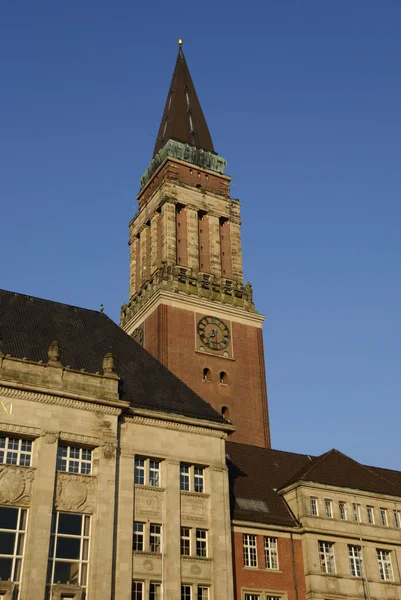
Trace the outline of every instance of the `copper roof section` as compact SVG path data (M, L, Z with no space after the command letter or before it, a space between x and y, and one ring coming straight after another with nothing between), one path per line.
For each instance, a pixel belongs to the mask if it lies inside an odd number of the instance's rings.
M180 44L176 63L169 90L154 150L153 158L169 139L173 139L211 152L215 152L210 134L198 97Z

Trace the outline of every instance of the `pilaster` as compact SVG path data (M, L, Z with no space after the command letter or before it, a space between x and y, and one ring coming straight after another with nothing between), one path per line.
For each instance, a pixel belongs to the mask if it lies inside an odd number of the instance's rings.
M210 214L208 215L209 231L210 262L210 271L212 275L219 279L221 278L221 257L219 221L219 217Z
M147 255L146 251L147 249L147 227L144 227L140 233L140 259L141 263L140 268L140 284L146 280L146 263Z
M163 231L163 242L162 261L169 265L174 265L176 262L176 228L175 221L176 217L175 212L175 205L170 202L165 202L162 207Z
M134 470L134 456L122 453L119 458L119 482L118 493L117 534L116 563L119 569L116 569L115 596L119 600L131 600L132 574L132 546L134 503L134 482L133 478Z
M198 211L187 206L187 225L188 263L188 267L193 269L196 272L199 268L199 246L198 237L199 239L198 230Z
M151 236L150 247L151 256L150 265L150 274L152 275L158 266L157 261L157 246L158 242L157 238L158 226L159 213L155 213L151 219L150 230L150 238Z
M232 264L232 274L234 279L240 283L244 282L243 281L243 273L242 256L241 243L240 228L240 224L230 221L230 238L231 242Z
M180 547L180 492L179 469L179 462L174 460L166 460L167 479L168 483L165 495L163 520L164 522L163 543L164 554L166 558L164 566L164 579L165 583L164 588L164 600L175 600L181 596Z

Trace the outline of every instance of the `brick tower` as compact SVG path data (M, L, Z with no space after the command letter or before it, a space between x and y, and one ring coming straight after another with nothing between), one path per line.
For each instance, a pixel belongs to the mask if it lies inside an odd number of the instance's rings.
M230 177L224 174L226 161L216 153L180 44L178 55L151 163L141 179L141 188L137 197L139 205L138 212L130 223L130 301L122 307L121 324L123 329L238 428L231 440L270 448L262 331L263 316L256 312L252 298L252 285L243 283L240 231L240 202L230 197Z

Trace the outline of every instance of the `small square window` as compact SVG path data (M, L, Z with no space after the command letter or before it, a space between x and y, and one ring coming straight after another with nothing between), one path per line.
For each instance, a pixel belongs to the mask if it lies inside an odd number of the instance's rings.
M85 448L66 445L59 445L57 455L57 470L74 473L87 475L91 474L92 468L92 450Z

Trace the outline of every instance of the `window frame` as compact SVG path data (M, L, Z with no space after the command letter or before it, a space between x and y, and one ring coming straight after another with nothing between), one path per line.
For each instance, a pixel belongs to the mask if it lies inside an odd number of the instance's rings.
M203 584L197 584L196 593L197 596L197 600L209 600L210 596L210 586ZM206 596L202 593L206 590Z
M145 523L137 521L133 522L133 552L145 552ZM137 548L138 544L142 546L142 548Z
M374 525L375 523L375 514L374 507L372 506L366 506L367 524Z
M161 460L153 457L146 457L138 455L134 459L134 485L161 488Z
M33 440L27 438L15 436L10 436L0 432L0 465L5 465L25 467L31 467L32 463L33 449ZM22 449L23 444L27 444L30 449ZM7 458L13 456L16 455L15 461ZM15 443L17 443L17 448L15 448ZM25 464L27 460L29 464ZM2 439L5 442L2 444Z
M149 526L149 551L152 553L161 554L162 550L162 524L150 523Z
M379 510L380 514L380 521L382 526L384 527L388 527L388 520L387 509L382 507L381 506Z
M181 600L192 600L192 587L190 584L186 584L182 583L181 586Z
M350 572L351 576L356 578L360 578L364 577L363 560L362 550L360 546L353 544L348 544L348 552L350 568Z
M393 509L393 515L394 527L398 529L401 528L401 513L399 510L395 509Z
M143 581L134 580L132 581L131 592L132 600L145 600L145 596L144 583ZM134 590L134 587L138 587L139 588ZM140 595L137 594L139 593Z
M1 506L0 510L11 511L16 511L17 515L15 528L0 528L0 534L14 535L13 548L13 554L0 552L0 561L11 561L9 581L16 583L17 585L21 584L24 565L24 556L26 545L26 541L28 521L29 516L27 508L23 507L5 506Z
M206 480L205 473L206 467L200 465L181 462L180 465L180 492L188 492L200 494L205 494L205 486Z
M257 547L256 534L247 534L243 533L243 559L244 567L253 568L257 568L258 566Z
M278 546L278 542L277 537L268 536L264 536L264 543L265 565L266 570L279 570Z
M208 558L208 531L200 528L196 528L195 533L195 553L196 557L201 558Z
M334 543L321 540L319 540L318 543L319 560L321 573L332 574L336 574L336 567L335 558Z
M361 523L361 513L360 508L361 508L359 503L353 502L352 505L352 512L353 522L360 523Z
M339 516L340 520L345 521L347 520L347 515L346 502L344 501L339 501Z
M181 525L180 532L180 552L181 556L191 556L192 542L191 537L191 528L187 527L182 527ZM188 552L184 552L182 551L188 548ZM184 534L184 531L186 531L187 535ZM188 544L185 543L188 542Z
M63 472L79 475L92 475L93 467L93 449L84 446L72 445L68 443L58 444L56 463L56 471ZM90 460L81 457L85 451L90 453ZM78 463L78 471L71 468L71 463ZM78 451L78 457L71 456L71 451ZM63 449L66 449L66 456L62 456ZM87 470L89 464L89 472ZM61 467L65 466L65 468Z
M325 499L324 501L325 513L325 517L328 518L333 518L333 507L332 500L330 499Z
M310 497L310 512L311 516L316 517L320 516L319 515L318 498L314 497Z
M379 576L381 581L394 581L394 574L392 566L391 554L391 550L378 549L377 547L376 553L379 569Z

